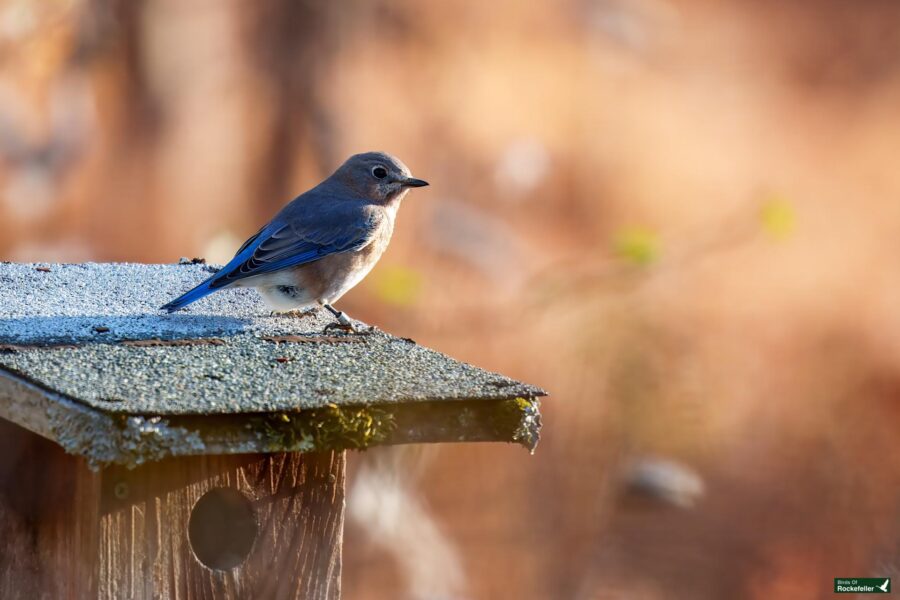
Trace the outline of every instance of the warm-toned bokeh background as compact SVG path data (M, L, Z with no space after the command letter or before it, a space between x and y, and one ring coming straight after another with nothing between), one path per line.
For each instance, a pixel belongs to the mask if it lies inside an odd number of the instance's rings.
M440 1L1 0L0 5L0 259L20 261L176 261L181 255L223 261L284 202L323 177L350 153L379 148L396 154L433 187L414 191L403 206L392 246L373 274L338 305L359 318L471 362L546 387L543 440L535 456L510 445L464 445L377 451L353 455L343 578L346 599L567 598L830 598L833 576L900 576L900 3L895 0L741 1L684 0Z

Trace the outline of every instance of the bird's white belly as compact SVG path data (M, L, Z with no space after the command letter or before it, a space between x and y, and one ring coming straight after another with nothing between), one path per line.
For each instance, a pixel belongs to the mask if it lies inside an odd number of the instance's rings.
M257 286L256 288L269 308L276 311L285 311L294 310L311 306L316 304L317 300L306 290L295 285L276 285L272 286Z

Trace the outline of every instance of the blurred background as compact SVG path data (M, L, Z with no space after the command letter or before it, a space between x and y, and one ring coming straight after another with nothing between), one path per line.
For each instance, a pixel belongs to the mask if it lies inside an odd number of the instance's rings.
M284 203L328 174L351 153L378 149L396 154L432 186L412 193L403 206L391 247L374 272L338 305L351 315L454 356L546 387L543 440L536 454L496 443L391 449L352 454L343 579L346 599L619 598L830 598L834 576L900 577L900 49L900 4L894 0L792 2L731 0L389 1L237 0L0 0L0 260L176 262L183 255L222 263Z

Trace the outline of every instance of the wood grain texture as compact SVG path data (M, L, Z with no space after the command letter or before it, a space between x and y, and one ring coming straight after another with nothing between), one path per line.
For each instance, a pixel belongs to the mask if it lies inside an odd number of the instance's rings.
M100 524L99 598L147 599L331 599L340 597L341 544L343 529L345 455L343 451L322 453L193 457L170 459L133 469L109 468L103 472ZM187 530L193 506L205 493L220 487L237 489L251 501L259 529L248 558L238 566L224 571L204 566L193 553Z
M152 599L156 600L225 599L339 599L343 526L345 467L345 452L172 458L133 469L109 468L97 474L89 470L84 459L66 454L58 445L0 418L0 599ZM237 567L221 570L208 568L195 557L187 529L195 503L207 492L221 488L235 489L248 499L258 529L248 556ZM220 530L227 533L233 524L223 523Z
M79 599L96 597L96 576L101 476L88 470L85 459L68 455L56 444L0 418L0 598L5 600L28 599Z

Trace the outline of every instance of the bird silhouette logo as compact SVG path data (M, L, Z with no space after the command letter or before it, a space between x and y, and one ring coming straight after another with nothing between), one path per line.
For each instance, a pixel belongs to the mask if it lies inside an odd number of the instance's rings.
M887 578L881 586L877 586L882 592L889 593L890 589L890 582L891 582L890 578Z

